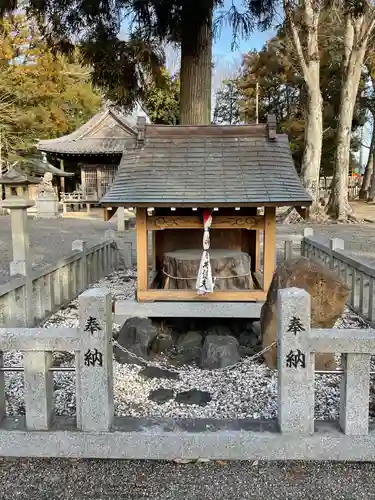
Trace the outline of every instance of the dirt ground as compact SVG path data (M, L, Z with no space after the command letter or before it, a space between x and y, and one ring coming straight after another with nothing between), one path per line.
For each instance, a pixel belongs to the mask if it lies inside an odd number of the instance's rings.
M77 218L70 218L38 220L28 217L29 235L33 264L36 267L55 262L59 259L68 256L71 252L72 242L77 239L84 239L90 245L100 241L107 229L116 229L116 221L105 222L99 219ZM375 262L375 224L367 223L360 224L302 225L302 224L278 226L277 230L280 240L284 234L302 234L304 227L312 227L316 236L325 241L333 237L342 238L345 242L345 248L349 250L354 254L369 258ZM9 272L9 264L12 259L12 244L10 220L10 216L0 216L0 285L10 280ZM121 238L122 242L130 242L132 246L133 259L135 255L136 245L135 230L123 234Z
M39 460L0 460L0 500L145 500L238 500L371 500L375 498L375 464L311 462L262 462L254 461L234 462L216 461L208 463L180 465L171 462L111 460L71 460L67 459Z
M358 218L363 219L374 222L375 224L375 203L367 203L363 201L353 201L350 203L354 211Z

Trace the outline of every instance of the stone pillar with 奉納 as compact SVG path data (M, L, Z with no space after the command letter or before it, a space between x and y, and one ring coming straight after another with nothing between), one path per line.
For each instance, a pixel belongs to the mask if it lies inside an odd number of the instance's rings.
M309 294L304 290L296 288L278 290L277 312L278 324L277 340L278 344L277 356L278 374L278 403L279 413L278 418L281 432L295 434L314 433L314 354L310 352L308 337L310 329L310 314L311 304Z
M79 298L79 309L82 340L82 349L77 355L77 361L76 365L77 375L77 428L84 431L110 431L114 415L113 392L113 373L112 360L113 356L112 345L112 300L110 292L106 289L93 288L85 291Z

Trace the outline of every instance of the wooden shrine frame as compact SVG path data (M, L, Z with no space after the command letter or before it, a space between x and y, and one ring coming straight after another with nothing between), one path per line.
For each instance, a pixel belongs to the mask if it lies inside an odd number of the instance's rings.
M251 216L219 216L215 216L211 228L215 229L245 229L257 231L256 244L256 261L258 266L260 245L259 231L264 231L264 260L263 267L264 271L262 277L258 277L259 273L255 273L262 289L238 291L218 291L202 296L198 296L195 290L178 290L150 289L148 282L149 278L148 263L148 230L153 232L166 229L203 229L201 217L197 216L148 216L146 208L137 207L136 214L137 270L138 274L137 289L137 302L170 301L205 301L242 302L265 301L275 268L276 254L276 207L266 207L264 216L257 215ZM153 268L155 264L155 259L153 255Z

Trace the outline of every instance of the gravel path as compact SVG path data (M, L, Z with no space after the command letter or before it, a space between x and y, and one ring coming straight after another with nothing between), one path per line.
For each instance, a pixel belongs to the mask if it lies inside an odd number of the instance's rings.
M165 462L105 460L21 460L5 460L0 462L1 500L142 500L146 499L155 500L237 500L315 500L319 499L336 500L370 500L375 498L375 464L366 464L314 462L235 462L231 463L221 462L181 465Z

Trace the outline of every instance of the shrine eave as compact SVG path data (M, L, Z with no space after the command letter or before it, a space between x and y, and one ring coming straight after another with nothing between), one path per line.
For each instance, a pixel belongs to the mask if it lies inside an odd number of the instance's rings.
M138 147L124 152L114 181L100 202L106 206L173 207L219 207L308 206L312 204L312 199L305 189L296 171L287 135L276 133L276 122L270 119L267 125L215 126L163 126L139 124Z
M312 204L312 200L295 200L268 202L264 201L244 202L224 202L220 201L202 202L191 202L187 201L181 202L171 202L165 203L158 201L141 202L137 201L117 202L110 202L102 199L99 204L104 207L117 206L128 208L137 208L135 207L144 208L229 208L274 207L307 207Z

